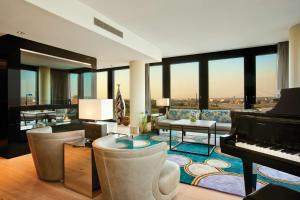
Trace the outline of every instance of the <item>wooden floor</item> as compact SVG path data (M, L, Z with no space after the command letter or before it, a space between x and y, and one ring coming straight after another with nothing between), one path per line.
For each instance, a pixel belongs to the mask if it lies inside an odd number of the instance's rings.
M87 200L88 198L65 188L62 183L52 183L40 181L36 176L35 170L31 156L32 155L27 155L7 160L0 157L0 200L70 200ZM180 184L179 192L175 199L176 200L241 200L241 198L234 196L210 190L202 188L187 185L183 184ZM102 200L100 196L96 200Z

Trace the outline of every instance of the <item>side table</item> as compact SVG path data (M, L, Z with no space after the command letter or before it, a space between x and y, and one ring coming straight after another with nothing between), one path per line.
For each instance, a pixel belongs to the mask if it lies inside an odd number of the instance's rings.
M96 167L94 157L93 151L91 143L87 143L84 139L83 141L66 143L64 145L64 185L65 187L92 198L93 198L100 194L100 186Z

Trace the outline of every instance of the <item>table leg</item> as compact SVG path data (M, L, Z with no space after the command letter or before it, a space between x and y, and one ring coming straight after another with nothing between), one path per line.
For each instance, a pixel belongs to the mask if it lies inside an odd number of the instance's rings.
M170 132L170 136L169 145L171 151L171 147L172 137L171 139L172 134L171 133L172 131L171 126L169 132Z
M181 127L182 131L182 143L184 138L185 133L183 129L183 126Z
M216 145L216 122L215 124L215 147Z
M210 153L210 128L208 128L208 157Z

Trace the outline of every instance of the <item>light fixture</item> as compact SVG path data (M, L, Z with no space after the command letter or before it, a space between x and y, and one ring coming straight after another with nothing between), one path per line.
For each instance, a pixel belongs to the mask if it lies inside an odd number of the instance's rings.
M79 99L79 119L84 120L96 120L94 121L101 120L105 120L112 119L113 117L113 100L111 99Z
M17 31L17 33L21 35L25 35L26 33L21 31Z
M21 51L24 52L34 54L48 57L58 59L65 61L76 63L84 65L91 67L91 64L90 63L82 62L76 60L68 59L56 56L51 55L38 52L25 49L20 48Z
M157 99L156 101L156 105L160 107L164 107L169 106L169 98L160 98L162 99Z
M168 106L170 105L170 101L169 98L160 98L162 99L158 99L156 100L156 104L158 107L162 107L164 109L159 109L159 112L165 114L168 112Z

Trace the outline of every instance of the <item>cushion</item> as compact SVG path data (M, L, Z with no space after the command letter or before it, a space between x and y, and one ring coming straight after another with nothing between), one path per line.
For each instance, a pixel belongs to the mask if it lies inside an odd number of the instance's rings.
M218 122L223 123L231 123L230 110L211 110L203 109L201 113L201 119L205 120L209 120Z
M185 119L190 119L191 114L192 112L196 113L199 119L200 114L200 110L186 109L170 109L168 112L168 119L174 120Z
M174 122L175 120L166 119L164 120L158 121L157 125L158 124L160 126L169 126L171 122Z
M218 130L221 131L230 131L231 129L231 123L221 123L217 122L216 124L217 132Z
M160 173L159 182L159 188L161 193L165 195L167 195L174 191L178 185L179 181L179 166L175 163L171 161L167 160L166 160Z

